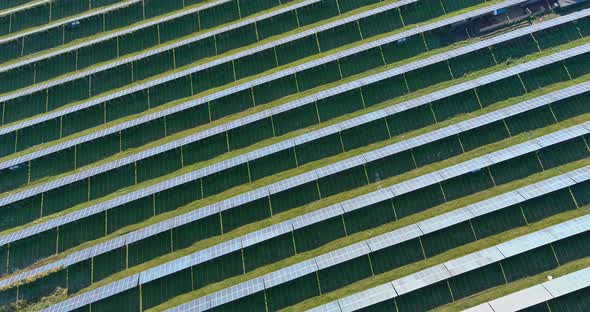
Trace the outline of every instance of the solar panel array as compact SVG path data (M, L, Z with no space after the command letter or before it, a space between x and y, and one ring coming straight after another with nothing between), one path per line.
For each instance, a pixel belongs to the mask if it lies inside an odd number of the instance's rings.
M558 267L567 274L587 264L590 217L584 210L590 203L590 109L590 5L581 3L564 10L556 0L468 0L299 0L5 0L0 8L0 309L36 309L42 300L44 311L142 311L279 310L350 311L394 306L397 312L475 305L482 290L517 285L523 277L540 276ZM519 307L544 309L585 304L586 283L572 277L550 281L474 307L473 311L503 310L517 300Z

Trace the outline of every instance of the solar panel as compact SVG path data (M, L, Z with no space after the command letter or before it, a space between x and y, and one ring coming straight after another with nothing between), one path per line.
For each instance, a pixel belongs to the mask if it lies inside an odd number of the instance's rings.
M343 248L338 249L314 258L316 262L319 270L321 270L344 262L370 253L370 250L366 242L363 241Z
M547 291L555 298L571 293L584 288L590 287L590 268L585 268L578 271L553 279L542 284Z
M494 247L487 248L480 251L469 254L465 256L448 261L444 263L444 264L448 271L452 276L456 276L482 267L489 264L497 262L505 258L500 251L494 246Z
M355 294L338 300L342 312L350 312L358 310L372 305L381 302L391 299L397 296L397 295L391 283L387 283Z
M560 130L543 136L536 139L536 142L543 147L545 147L562 142L577 137L587 134L590 131L581 125L576 125L571 127Z
M316 169L315 171L319 179L320 178L325 177L334 174L366 163L365 159L361 155L353 157Z
M255 293L264 290L264 283L262 278L256 278L251 280L223 289L214 293L209 296L211 300L211 308L213 308L235 300Z
M421 288L440 281L450 278L451 276L447 269L442 263L438 265L434 266L420 271L393 281L392 284L398 296L402 295Z
M537 285L530 288L524 289L495 300L490 301L489 304L494 311L517 311L521 309L529 307L546 301L552 298L551 294L541 285Z
M556 241L556 239L550 232L545 229L540 231L534 232L511 240L500 244L496 246L501 253L507 258L550 243Z
M464 310L464 312L495 312L487 302L471 308L469 308Z
M474 218L468 209L458 209L453 211L449 212L421 221L417 223L418 226L424 234L428 234L451 226L465 221Z
M463 175L468 173L480 171L482 169L492 164L490 160L484 156L462 162L458 164L448 167L442 169L438 171L442 178L446 180Z
M286 233L290 233L293 229L292 220L287 221L283 222L269 226L260 230L250 233L244 236L242 240L242 247L245 248L264 241L281 235Z
M414 178L394 185L389 188L395 195L395 196L399 196L403 194L408 193L427 186L432 185L444 180L437 171L431 173Z
M564 174L562 175L556 176L546 180L536 183L530 185L516 190L519 194L527 200L533 198L558 190L565 188L572 185L577 184L572 180L568 176Z
M590 166L587 166L571 171L565 174L568 176L573 180L579 183L586 181L590 179Z
M296 230L307 226L336 216L343 215L344 211L339 203L317 210L295 218L292 220L293 228Z
M393 193L387 189L380 189L373 192L358 196L348 200L341 202L340 204L342 208L345 212L349 212L375 204L393 198Z
M505 193L465 207L471 212L474 217L476 217L502 209L519 203L525 200L519 193L515 191L510 191L512 192Z
M263 277L266 289L274 287L278 285L298 278L317 271L318 269L315 259L309 259L311 260L306 260L276 271L272 272L268 274Z
M567 238L586 231L590 230L590 215L586 215L570 220L563 223L557 224L546 229L559 240Z
M369 247L372 252L395 245L420 236L424 234L416 224L413 224L369 239L367 241Z

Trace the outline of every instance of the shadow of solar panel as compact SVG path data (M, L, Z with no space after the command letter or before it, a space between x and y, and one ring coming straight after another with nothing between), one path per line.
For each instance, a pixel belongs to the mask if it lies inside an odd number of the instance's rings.
M90 9L90 3L85 0L76 0L74 1L56 1L51 4L51 13L50 11L51 20L55 21L64 18L74 15L79 14Z
M395 298L396 306L399 312L412 311L426 311L453 301L452 294L450 293L450 289L446 281L441 281L397 297Z
M140 311L139 289L140 288L136 287L117 294L98 301L91 304L91 309L93 312L122 311Z
M496 65L494 58L489 48L484 48L484 49L473 52L460 56L449 59L449 66L451 69L454 78L460 78L465 76L469 74L480 70L489 67Z
M583 137L579 137L573 139L543 148L543 150L539 151L538 156L542 164L544 169L549 169L568 163L588 157L590 154L587 144Z
M400 7L400 11L405 25L415 24L421 22L425 21L444 14L445 13L441 2L437 0L427 0L425 1L419 1L408 4Z
M120 133L113 133L115 134L108 135L98 139L95 141L91 141L86 143L80 144L76 146L76 164L78 168L114 154L120 151Z
M431 103L432 111L436 117L436 121L439 122L449 119L458 115L467 113L475 111L481 108L478 100L476 95L473 90L469 90L440 100L435 101Z
M441 1L446 12L447 13L448 13L460 10L468 7L477 5L482 3L486 1L484 0L443 0Z
M497 81L493 83L481 86L476 88L476 91L480 100L480 103L485 107L491 104L522 95L526 92L525 91L519 78L515 76L512 76L507 78Z
M182 167L181 158L181 148L176 148L141 160L136 162L136 175L138 183L147 180L158 177L177 170Z
M220 193L233 187L238 186L242 184L250 182L248 171L248 164L242 164L213 174L202 178L202 182L203 198L211 196Z
M194 94L195 94L229 83L234 81L234 74L233 76L234 69L232 61L231 62L223 63L192 74L191 78L193 82L193 90Z
M519 179L520 179L538 172L541 172L543 169L535 153L531 153L516 157L515 157L507 161L497 163L489 167L495 182L497 186L503 184Z
M267 303L269 311L276 311L295 304L309 298L320 296L316 273L314 272L285 283L280 284L266 290Z
M242 254L241 250L236 251L200 264L193 267L193 271L194 289L198 289L210 284L235 276L240 275L244 273L243 269Z
M299 91L303 91L327 84L333 82L337 81L341 79L340 70L337 61L333 61L317 66L313 67L297 73L297 80L299 88Z
M11 28L12 32L14 32L41 25L49 23L50 19L50 13L51 7L48 2L44 4L32 7L26 10L20 10L13 13L11 20Z
M275 130L276 137L286 133L313 125L319 123L316 107L315 103L307 105L301 106L293 109L273 116L273 119Z
M316 101L317 111L322 122L350 113L360 110L364 108L364 101L360 89L354 89L323 99Z
M278 173L284 171L298 167L293 147L285 150L275 153L253 160L249 162L250 170L250 174L252 181Z
M234 129L228 131L228 139L230 150L232 150L251 145L257 142L265 139L274 136L274 126L271 118L266 118L259 121Z
M319 53L319 47L315 35L312 35L286 43L275 48L277 60L279 65L284 65L303 58Z
M215 36L216 48L217 53L219 54L235 49L239 47L248 45L257 42L256 29L255 24L249 24L241 27L218 34Z
M17 289L15 286L14 288L10 288L2 291L0 291L0 305L4 306L17 301Z
M149 18L169 12L181 9L183 8L183 0L144 0L144 10L145 18Z
M444 62L438 63L421 68L405 73L406 80L410 91L413 92L426 87L431 86L444 81L450 80L453 78L449 70L448 64L445 60Z
M89 178L89 198L94 199L98 198L122 188L135 184L135 168L134 164L130 164L96 175Z
M262 242L258 244L246 247L243 250L246 273L268 264L276 262L294 255L295 253L293 237L291 233L287 233Z
M145 262L170 252L172 251L172 242L171 231L166 231L130 244L127 247L128 266L131 267Z
M236 0L235 0L219 5L217 5L202 11L199 14L201 29L206 29L214 27L240 18L238 4Z
M18 288L18 300L31 301L51 294L58 288L67 288L68 278L66 270L62 270L57 274L51 274L40 278L36 280L31 283L27 283L22 285Z
M582 311L590 309L590 288L585 288L575 292L567 294L563 296L553 299L547 303L549 307L548 311L560 312L573 311L577 310Z
M100 104L84 110L78 111L68 115L62 116L62 137L68 136L72 134L80 132L88 128L95 127L104 124L104 117L105 109L104 103Z
M407 172L416 168L411 151L404 151L396 154L375 160L365 164L365 166L368 178L371 183L377 182L402 173Z
M328 29L317 34L317 39L319 43L320 49L323 52L357 41L362 40L360 30L356 21L354 21L332 28Z
M361 165L318 179L319 190L322 197L327 197L363 186L368 184L366 173L363 165Z
M214 157L223 153L228 152L228 149L226 133L220 133L187 145L183 146L183 162L184 166L196 163Z
M168 135L183 131L192 128L202 125L209 122L209 115L208 104L200 105L169 115L165 116L166 124L166 130Z
M492 212L478 217L471 220L476 237L480 239L494 235L508 230L514 228L526 225L526 221L519 205L515 205Z
M192 269L188 268L149 282L141 285L141 293L142 309L148 309L154 307L159 304L182 294L187 293L193 290L192 285Z
M300 26L304 26L307 25L336 16L339 14L338 4L336 0L327 0L325 1L320 1L310 5L301 8L297 10L299 21Z
M560 45L582 38L578 30L573 23L568 23L557 26L549 28L541 31L536 32L533 34L541 50Z
M471 271L453 277L449 279L449 286L452 292L453 300L456 300L467 297L471 295L506 283L503 276L502 267L497 263L487 265Z
M177 68L187 65L202 59L216 55L214 37L209 37L198 41L185 45L175 48L175 63ZM206 83L208 78L204 78L201 83ZM218 66L230 66L232 64L222 64ZM208 89L205 87L201 87L200 90ZM228 74L226 71L224 74Z
M151 196L140 199L131 202L106 211L107 217L107 233L112 233L131 224L135 224L148 219L154 216L153 198Z
M19 57L22 55L22 38L19 38L19 39L0 44L0 62L5 62L12 59Z
M212 312L230 312L245 311L264 311L266 308L265 298L264 291L259 291L259 292L240 298L219 306L215 307L210 310Z
M271 217L270 202L267 196L258 200L247 203L234 208L225 210L221 212L221 217L223 225L223 232L226 233L247 224L253 223Z
M93 280L96 281L103 279L117 272L124 270L126 267L127 251L126 247L121 247L111 251L92 257L93 265L92 273Z
M383 57L381 53L380 47L376 47L368 50L362 51L358 53L339 59L340 68L343 77L348 77L385 65Z
M495 58L498 63L503 63L509 60L512 60L520 58L526 55L534 53L539 51L539 47L538 47L534 38L530 35L525 35L525 36L510 40L510 41L497 44L491 47L493 53Z
M372 84L364 86L361 88L364 99L365 106L368 107L385 101L390 100L408 93L407 85L403 76L394 76L394 77L382 80Z
M22 51L23 56L31 54L48 49L55 46L62 44L63 40L63 32L61 28L54 28L42 32L38 32L30 35L23 38L23 42Z
M217 99L209 102L209 108L211 120L216 120L229 115L239 112L243 111L254 106L252 90L251 89L247 89L242 91L223 97Z
M519 74L528 92L533 91L551 84L569 80L569 75L566 69L562 63L553 63L555 64L548 65L535 69Z
M329 219L309 225L294 231L293 234L297 253L305 252L316 248L339 238L346 236L346 232L344 226L342 216L338 215Z
M152 76L171 70L175 68L174 61L174 54L173 50L165 51L164 52L147 57L133 62L133 81L139 81Z
M47 94L44 92L40 93L35 93L3 102L3 108L4 124L8 124L25 118L46 112L47 106ZM21 145L26 147L26 144ZM39 140L32 140L35 142Z
M238 80L248 76L254 75L267 70L274 68L278 66L275 56L274 48L272 49L267 49L247 56L241 57L233 61L234 62L236 78Z
M276 193L270 196L273 214L280 213L291 209L317 200L320 198L319 194L319 190L316 181L312 181L314 182L309 182L282 192Z
M577 208L569 189L563 189L530 200L521 204L523 211L528 223L536 222L549 216L552 215Z
M270 37L292 30L298 27L298 23L297 10L292 10L257 22L256 25L259 40L263 40Z
M445 199L439 184L430 186L395 197L393 199L394 206L396 210L398 218L402 218L425 210L445 202Z
M190 76L184 76L171 81L166 82L152 87L148 89L150 108L156 107L172 101L180 99L189 97L193 94L192 91L192 84Z
M392 31L403 27L400 14L399 9L392 9L373 15L375 16L364 18L358 20L359 27L363 38L368 38L377 35ZM358 1L348 1L356 3Z
M425 259L419 238L408 240L370 253L371 262L375 275L379 274L398 268L407 264L419 261Z
M590 112L590 106L586 105L590 99L590 93L583 93L583 94L576 96L551 104L552 109L554 114L558 121L562 121L570 118Z
M358 257L318 271L318 277L322 294L324 294L361 280L372 276L372 270L370 260L368 255L363 255L365 256Z
M37 83L48 80L69 72L76 70L77 68L76 52L70 52L61 54L54 57L42 60L34 64L28 65L24 67L30 70L34 67L35 82ZM27 77L23 72L20 77ZM15 87L11 87L11 90L17 89Z
M344 130L341 133L342 141L344 146L344 150L348 151L356 148L368 145L372 143L389 139L389 133L385 119L380 119L352 128Z
M164 43L182 37L187 36L191 34L200 30L199 25L199 12L195 12L169 21L163 22L159 24L159 42ZM205 39L196 42L202 43ZM214 50L214 45L209 48ZM214 40L212 36L209 40Z
M18 130L17 135L18 139L16 143L16 150L20 151L38 144L47 142L58 139L60 137L59 128L59 119L55 119L41 124L34 125L30 127Z
M47 216L64 210L71 207L88 200L88 180L83 180L78 182L67 185L61 187L44 193L43 196L43 215Z
M388 64L394 63L417 55L427 51L422 34L418 34L390 43L381 46L382 52L386 62Z
M79 245L84 242L90 241L98 238L104 236L106 229L106 212L102 212L91 216L65 224L59 227L59 234L57 242L58 244L58 252L62 252Z
M589 204L590 204L590 181L586 182L579 183L570 187L570 189L579 207L585 206Z
M121 131L121 150L123 151L127 149L137 147L164 137L166 135L166 131L164 119L156 119Z
M553 251L552 250L551 245L546 245L526 252L526 253L519 254L503 260L500 262L504 271L506 278L509 283L522 278L533 275L556 268L558 265Z
M475 128L471 130L463 132L459 134L462 145L465 151L469 151L477 148L483 146L506 139L510 137L510 134L507 129L503 120L495 122L479 127Z
M159 192L154 195L154 207L156 215L166 212L174 210L193 201L203 198L201 191L201 181L196 180L191 182L182 184L164 191Z
M214 214L172 229L173 244L174 250L178 250L186 248L199 241L208 238L219 235L221 235L221 223L219 214ZM238 211L241 207L237 207Z
M12 153L16 152L16 147L17 143L16 138L16 132L11 132L11 133L4 135L0 136L0 157L2 157Z
M365 207L348 212L343 215L347 233L348 235L370 229L396 220L396 214L391 199Z
M0 170L0 193L27 184L28 182L29 163L25 163L17 165L4 169ZM0 141L0 145L5 142Z
M486 168L475 171L441 182L442 187L444 191L446 199L449 201L482 191L494 187L494 183L488 169Z
M93 266L92 259L88 259L74 264L68 267L64 272L67 270L67 285L68 293L72 294L76 293L86 287L90 286L92 280L92 276Z
M452 249L472 242L476 240L471 225L470 221L466 221L425 235L421 237L423 249L427 258L431 257Z
M319 139L295 146L296 155L297 155L298 164L301 165L320 159L341 153L343 152L342 144L340 138L340 133L336 133L331 135L326 136Z
M147 90L142 92L136 92L132 94L126 95L106 102L105 107L106 110L105 115L105 121L110 121L133 114L141 112L149 108L149 102Z
M36 78L34 70L30 64L29 66L21 67L0 73L0 92L5 92L19 89L34 83ZM44 71L43 72L44 67L40 64L40 74L43 75ZM39 77L42 78L43 76Z
M137 2L118 10L110 11L104 14L104 30L108 31L123 27L141 21L143 18L143 9L142 2Z
M460 141L458 140L458 136L455 135L445 138L426 144L417 147L413 149L413 153L417 166L421 167L425 165L447 159L460 154L463 153Z
M46 106L48 111L56 109L77 101L89 98L91 95L91 83L92 77L86 77L75 80L47 89L45 97L43 90L35 94L42 98L46 98ZM122 83L115 78L113 84ZM127 79L130 81L130 75L122 80Z
M553 244L554 250L560 264L566 263L580 259L590 256L590 250L586 247L590 239L590 233L584 232L559 241Z
M31 222L41 217L42 217L41 200L40 196L30 197L13 203L0 209L0 230L5 230L24 224Z
M296 74L294 74L279 79L273 80L257 86L253 87L253 94L255 105L262 105L281 98L290 95L298 93L298 88Z
M77 20L80 24L79 23L78 27L67 27L67 26L63 28L63 43L69 43L76 40L94 35L99 33L103 31L103 15L101 14ZM117 2L120 0L116 0Z

